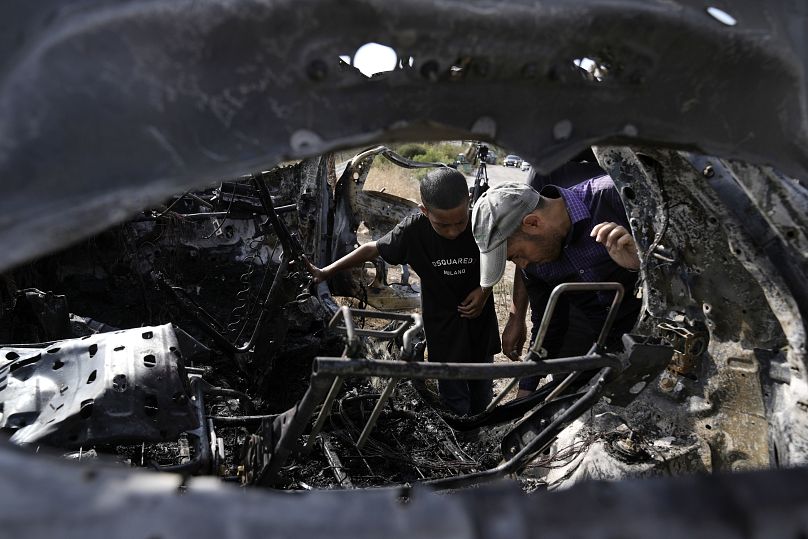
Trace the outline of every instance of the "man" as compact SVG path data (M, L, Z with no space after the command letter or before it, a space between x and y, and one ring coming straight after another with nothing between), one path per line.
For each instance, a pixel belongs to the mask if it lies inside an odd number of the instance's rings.
M409 264L420 277L422 312L430 360L444 362L492 362L500 347L497 319L491 294L480 287L480 254L473 237L469 220L469 197L465 177L456 170L446 167L431 171L420 183L421 214L407 217L385 236L374 242L366 243L323 269L310 265L315 282L323 281L335 273L381 256L389 264ZM444 402L458 415L476 414L484 410L492 398L492 384L490 380L439 380L439 390Z
M525 316L529 300L525 282L534 287L532 302L534 339L545 304L553 288L562 282L587 282L606 281L622 283L628 292L619 310L607 344L616 345L622 334L632 329L641 304L632 294L640 264L635 243L629 231L624 208L611 178L601 175L568 188L547 185L540 193L525 184L507 183L493 187L475 204L472 217L474 236L481 253L481 287L488 289L500 280L504 272L506 259L516 263L511 311L502 335L503 350L508 357L515 360L520 357L526 338ZM567 295L558 305L543 345L550 357L560 357L565 345L579 348L570 355L583 354L591 345L605 320L614 293L590 292ZM591 338L567 339L569 303L574 303L583 315ZM538 378L520 380L520 397L536 389Z

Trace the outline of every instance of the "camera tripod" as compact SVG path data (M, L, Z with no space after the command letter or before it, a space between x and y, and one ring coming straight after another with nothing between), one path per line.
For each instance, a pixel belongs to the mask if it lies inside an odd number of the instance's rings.
M489 180L486 165L486 161L482 158L479 159L479 164L475 179L474 184L470 191L472 208L477 199L489 188Z

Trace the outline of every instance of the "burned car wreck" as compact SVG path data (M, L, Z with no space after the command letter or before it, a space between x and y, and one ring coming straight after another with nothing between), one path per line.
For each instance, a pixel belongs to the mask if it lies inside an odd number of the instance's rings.
M0 34L0 170L4 178L0 341L0 424L10 439L0 447L4 475L2 525L10 534L40 536L69 525L75 534L106 536L110 525L133 537L201 533L239 537L271 529L280 534L427 536L648 535L663 528L669 536L795 536L806 534L805 458L808 453L806 324L808 268L805 11L788 3L732 5L718 11L695 3L406 3L395 7L367 1L338 9L328 2L226 2L40 4L0 8L7 31ZM383 264L312 287L304 258L326 264L355 247L360 224L373 236L417 209L411 201L362 188L376 159L414 166L375 142L444 138L500 141L548 173L588 146L619 188L642 259L638 290L611 288L617 304L628 293L642 298L642 313L619 353L596 341L586 355L542 361L537 342L522 362L475 365L423 361L419 319L416 292L407 281L392 285ZM512 378L551 373L556 381L527 398L505 402L478 416L458 418L441 410L428 381L440 378ZM366 78L337 59L371 39L392 45L401 61L394 71ZM452 434L480 426L492 429L496 443L470 455ZM257 487L340 490L296 497L255 487L241 492L214 477ZM458 491L508 476L557 492L524 493L513 483ZM574 59L597 59L600 78L584 80L576 73ZM332 151L359 145L374 148L340 161ZM689 51L714 50L713 58L694 61ZM337 303L336 297L358 297L360 307ZM533 30L513 32L517 18ZM64 506L73 496L86 502L79 507ZM626 479L666 475L656 482ZM581 33L579 26L609 31ZM575 372L578 384L563 384Z

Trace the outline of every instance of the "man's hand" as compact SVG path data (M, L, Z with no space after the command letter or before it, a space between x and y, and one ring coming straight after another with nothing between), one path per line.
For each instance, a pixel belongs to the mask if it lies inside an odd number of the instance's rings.
M506 323L502 333L502 349L504 354L513 361L517 361L520 359L527 335L527 329L524 317L519 317L511 313Z
M303 257L310 273L311 273L312 277L312 282L315 284L325 281L329 276L321 269L315 266L305 257Z
M460 305L458 307L461 318L467 318L471 319L476 318L481 314L487 300L491 293L492 289L488 288L485 289L478 287L471 292L470 292Z
M594 227L590 235L598 242L605 246L610 257L620 266L627 269L637 271L640 267L640 262L636 245L631 233L622 226L612 222L605 222L599 224Z

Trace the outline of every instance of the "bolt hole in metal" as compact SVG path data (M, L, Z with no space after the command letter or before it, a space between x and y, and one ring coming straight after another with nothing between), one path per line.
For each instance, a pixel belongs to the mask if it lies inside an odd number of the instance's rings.
M571 121L567 119L563 119L555 124L553 128L553 136L555 140L564 140L569 139L572 133L573 129L573 125Z
M737 24L737 20L732 16L726 12L716 7L710 6L706 10L709 15L719 22L727 26L734 26Z
M429 80L436 80L438 76L439 69L439 65L435 60L430 60L425 63L421 68L420 72L423 77Z
M375 74L392 71L399 65L398 57L394 49L385 45L373 42L369 42L364 44L357 49L352 57L348 56L341 56L340 58L347 63L355 67L365 75L371 78ZM309 76L315 75L316 77L325 78L318 66L313 63L310 66L310 71ZM408 58L406 64L413 65L413 58Z
M607 64L605 63L589 57L583 57L581 58L577 58L573 60L574 65L585 71L591 75L590 82L602 82L607 77L609 69Z
M92 416L94 399L88 399L84 401L83 400L80 406L80 410L79 414L81 418L86 419L90 418Z
M626 199L630 200L634 200L636 195L634 191L631 187L627 186L626 186L621 189L621 192Z
M113 390L120 392L126 391L127 387L127 379L126 375L122 374L118 374L113 377L112 386Z

